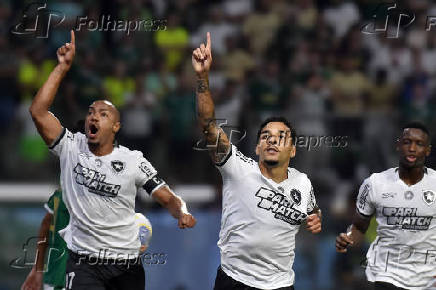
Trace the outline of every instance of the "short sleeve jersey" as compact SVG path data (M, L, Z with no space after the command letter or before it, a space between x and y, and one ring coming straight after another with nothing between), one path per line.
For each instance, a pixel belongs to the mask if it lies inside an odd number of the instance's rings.
M374 215L378 224L377 229L377 237L370 247L367 254L367 261L366 274L369 281L378 281L390 283L399 287L407 289L424 289L426 284L436 275L436 227L435 223L436 211L436 171L427 168L422 180L415 184L410 186L404 183L399 177L398 168L392 168L383 172L373 174L363 182L360 188L356 203L357 211L363 216L369 217Z
M140 246L134 215L135 198L138 190L145 190L150 194L165 184L163 180L158 177L155 169L143 156L140 151L132 151L122 146L115 146L110 154L102 156L96 156L89 150L86 136L81 133L74 134L65 128L58 139L50 148L53 153L59 157L61 172L61 185L63 193L63 198L71 217L68 226L60 233L66 242L69 249L82 254L99 254L104 253L104 257L123 259L136 257Z
M281 183L277 183L267 178L262 175L257 162L245 156L232 145L228 156L221 164L217 164L223 181L222 219L218 244L221 255L221 266L224 272L234 279L252 287L263 289L274 289L294 285L294 274L292 267L294 259L295 237L301 224L315 208L316 202L311 183L307 176L292 168L288 168L288 178Z

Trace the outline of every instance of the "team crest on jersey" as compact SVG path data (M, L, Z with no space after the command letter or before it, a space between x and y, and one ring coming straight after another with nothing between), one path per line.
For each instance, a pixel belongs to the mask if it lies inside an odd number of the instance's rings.
M293 201L298 205L302 204L301 203L301 195L300 191L299 191L296 189L292 189L290 193L290 195Z
M427 205L430 205L434 203L436 198L436 194L432 191L430 190L427 190L423 191L423 199Z
M119 173L123 171L125 167L125 165L122 161L116 160L112 161L111 160L111 165L113 169L116 173Z

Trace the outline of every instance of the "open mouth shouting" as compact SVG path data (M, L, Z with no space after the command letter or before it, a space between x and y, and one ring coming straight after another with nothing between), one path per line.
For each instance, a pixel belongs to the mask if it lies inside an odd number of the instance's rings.
M88 138L91 139L95 139L97 136L97 132L98 134L99 129L96 124L92 123L90 125L89 123L88 132L87 130Z

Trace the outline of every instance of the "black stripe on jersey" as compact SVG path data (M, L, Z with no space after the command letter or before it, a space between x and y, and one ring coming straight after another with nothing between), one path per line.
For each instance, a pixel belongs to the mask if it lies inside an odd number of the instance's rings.
M155 176L149 179L143 186L144 190L149 194L151 194L154 189L160 185L164 183L165 183L162 178L161 178L157 175L155 175Z
M372 215L368 215L361 213L356 207L356 212L364 218L368 219L371 218Z
M233 149L231 145L229 146L231 146L229 152L225 158L220 162L219 163L215 163L216 166L220 167L224 165L228 160L231 157Z
M58 145L61 140L64 136L66 132L66 128L64 127L61 133L58 137L53 143L50 147L49 145L49 149L53 149L56 145Z

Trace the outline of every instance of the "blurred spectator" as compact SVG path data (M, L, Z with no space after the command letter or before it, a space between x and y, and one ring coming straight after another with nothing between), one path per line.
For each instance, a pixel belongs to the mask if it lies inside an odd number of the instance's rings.
M102 79L99 73L99 68L97 64L97 52L92 50L78 57L78 65L73 68L74 83L75 93L66 96L69 112L75 114L84 115L88 110L89 105L96 100L108 97L111 97L103 94Z
M257 73L257 75L249 82L248 88L250 97L251 107L259 116L262 120L268 118L266 117L274 113L283 112L289 93L289 89L285 83L280 82L279 62L275 59L268 59L263 61L262 68Z
M222 65L224 72L224 76L229 79L235 81L240 82L244 81L247 72L253 70L255 66L255 62L253 58L247 51L243 44L245 43L245 39L241 36L232 35L234 36L229 36L226 40L227 50L227 54L222 60Z
M350 27L358 22L360 18L359 12L358 8L356 4L350 1L344 0L332 0L333 5L324 10L323 16L327 24L334 28L335 36L339 39L345 35L348 31Z
M152 62L153 67L149 67L149 71L146 75L144 79L145 85L150 92L154 94L159 98L161 98L169 92L175 90L177 86L177 78L174 72L170 71L162 61L162 63Z
M129 148L130 148L151 154L151 150L152 140L151 140L153 125L153 109L157 102L156 96L146 90L145 84L143 80L145 78L141 75L137 75L135 83L136 81L135 91L132 93L127 93L126 98L126 103L121 115L123 117L121 134L122 136L122 144Z
M174 12L168 16L167 26L166 30L160 30L155 33L155 43L160 52L163 56L163 61L168 69L173 70L183 61L184 52L187 47L189 43L189 34L186 28L180 25L180 16Z
M330 83L332 90L332 98L334 110L336 113L342 116L359 116L363 113L364 107L364 98L370 89L371 87L371 82L362 72L358 70L358 62L350 55L344 55L338 60L339 64L339 68L332 76Z
M214 101L215 103L215 110L216 118L226 120L228 126L237 127L240 125L240 114L242 110L243 102L243 87L235 81L228 80L223 90L216 97Z
M10 34L9 29L22 20L26 1L0 1L0 128L5 134L1 145L2 159L0 170L2 178L23 181L31 177L45 181L57 179L54 168L48 163L46 146L36 133L28 112L29 103L56 62L55 49L70 36L66 31L74 26L78 14L97 20L103 13L119 20L163 20L160 31L144 31L131 33L82 30L76 34L77 47L76 62L57 94L61 96L51 109L62 114L65 127L71 125L88 110L88 106L96 99L109 98L123 113L120 142L144 151L159 166L158 170L177 183L215 183L219 188L219 181L202 169L213 166L191 148L197 140L198 130L195 124L195 85L192 77L190 44L204 42L207 30L212 33L214 68L210 75L212 94L216 103L216 118L225 118L230 126L240 127L248 133L239 146L244 154L255 157L252 148L260 120L270 115L285 115L290 118L298 133L307 136L344 136L348 138L346 148L317 148L297 147L297 155L291 164L314 179L314 187L319 197L321 208L332 209L321 237L307 244L301 271L307 273L296 277L299 282L311 289L367 289L356 253L336 261L329 243L330 233L349 212L338 214L338 207L346 210L353 181L367 171L373 172L396 165L394 145L398 123L411 119L421 119L430 126L436 125L436 34L424 30L426 15L436 15L436 5L430 1L403 1L396 6L417 15L413 25L401 30L399 38L386 38L384 34L374 35L362 34L360 30L364 22L371 20L379 1L251 0L202 1L196 0L170 1L148 0L84 1L63 1L49 4L49 8L66 13L65 23L52 28L48 39L37 39L32 36ZM430 168L436 158L428 159Z
M320 136L328 136L327 127L327 101L330 95L330 91L325 81L318 72L312 72L307 78L306 83L302 86L295 88L292 99L289 105L288 117L292 122L296 128L298 136L304 138L305 142L297 142L297 147L298 153L295 160L298 166L303 172L307 172L315 167L319 169L328 167L329 155L330 148L328 148L319 140ZM315 148L310 149L308 145L310 136L318 138ZM314 147L314 143L310 140L311 146ZM317 171L316 174L321 174L323 171Z
M222 5L223 10L229 19L236 23L240 23L242 18L246 17L248 14L252 12L253 8L253 4L254 0L226 0Z
M377 70L375 83L369 92L366 106L368 111L365 115L364 140L364 145L365 151L362 159L367 167L367 172L378 172L383 171L386 167L391 166L396 163L396 155L392 150L395 145L398 118L395 113L395 107L398 102L398 91L395 86L387 82L387 72L384 70Z
M19 95L16 76L19 63L17 58L10 56L14 53L9 45L5 35L2 33L0 33L0 64L1 62L0 71L0 89L1 93L0 98L0 129L2 133L6 133L9 128L14 117L15 112L19 102Z
M195 116L195 102L192 91L193 84L192 79L187 79L187 75L180 72L177 79L178 83L176 89L168 94L163 100L163 102L165 109L165 115L167 119L167 124L165 132L167 132L169 144L168 149L169 150L168 155L172 165L171 166L172 171L178 172L178 176L184 177L185 180L191 178L192 172L196 172L192 169L188 172L183 169L187 164L193 165L195 161L190 158L192 155L192 146L196 140L193 140L194 132L196 128L194 120Z
M266 0L256 0L255 8L255 12L248 15L243 24L242 29L243 33L247 38L249 42L250 46L250 50L256 58L263 56L273 37L280 24L280 17L276 12L272 11L271 7L273 2Z
M103 81L103 87L105 95L105 98L109 99L118 109L122 110L126 102L125 96L128 94L133 92L135 88L135 80L131 77L127 76L127 67L125 63L121 60L116 60L113 66L113 70L112 74L105 77Z
M197 32L191 36L190 42L192 47L198 46L198 43L205 43L206 32L211 32L211 40L213 44L213 55L220 55L226 53L226 40L229 36L234 35L237 31L237 27L227 22L223 14L222 7L218 5L214 5L210 7L208 21L198 28Z

